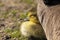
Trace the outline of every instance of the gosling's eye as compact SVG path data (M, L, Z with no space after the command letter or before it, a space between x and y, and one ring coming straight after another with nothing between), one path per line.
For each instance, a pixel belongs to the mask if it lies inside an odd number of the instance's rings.
M30 16L33 17L35 16Z

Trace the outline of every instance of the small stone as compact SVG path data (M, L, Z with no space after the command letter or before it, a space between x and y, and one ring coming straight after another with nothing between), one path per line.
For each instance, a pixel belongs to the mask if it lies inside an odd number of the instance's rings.
M1 26L5 26L5 24L1 24Z
M4 18L0 18L0 21L4 21L5 19Z
M8 35L6 37L5 35L5 40L8 40L12 37Z

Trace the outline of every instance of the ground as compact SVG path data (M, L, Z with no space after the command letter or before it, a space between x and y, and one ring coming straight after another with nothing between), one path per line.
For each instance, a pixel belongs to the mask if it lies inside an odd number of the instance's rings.
M0 0L0 40L25 40L29 39L21 35L20 31L19 31L21 23L23 22L26 17L25 13L30 10L33 6L36 6L34 4L30 4L30 2L28 3L23 2L20 0Z

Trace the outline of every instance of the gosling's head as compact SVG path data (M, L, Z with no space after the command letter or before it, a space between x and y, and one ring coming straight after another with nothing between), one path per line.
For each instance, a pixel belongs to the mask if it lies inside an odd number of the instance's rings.
M28 15L28 19L33 22L37 22L36 23L38 22L37 14L33 12L29 12Z

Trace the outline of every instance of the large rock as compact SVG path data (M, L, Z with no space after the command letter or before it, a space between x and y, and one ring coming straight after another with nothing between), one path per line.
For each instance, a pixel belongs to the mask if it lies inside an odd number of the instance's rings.
M60 5L47 6L44 4L43 0L38 0L38 4L37 13L40 23L41 23L46 35L47 39L48 40L60 40Z

